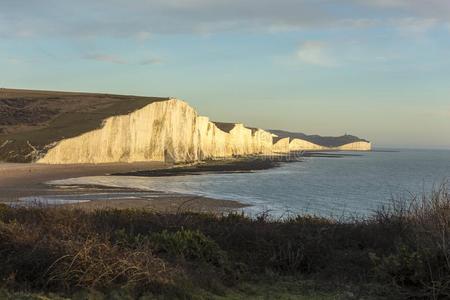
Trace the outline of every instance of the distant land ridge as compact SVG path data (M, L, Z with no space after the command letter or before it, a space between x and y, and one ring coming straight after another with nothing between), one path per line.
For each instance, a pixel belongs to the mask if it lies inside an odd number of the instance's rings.
M330 136L308 135L303 133L296 132L292 132L281 130L267 130L270 132L277 135L280 138L284 138L288 137L292 139L296 139L295 138L307 141L321 146L330 147L338 147L347 144L357 142L370 142L366 140L352 135L347 134L340 136L336 137Z
M275 153L287 153L291 151L316 150L349 150L364 151L372 149L370 142L353 136L331 137L308 136L300 133L291 133L284 131L269 131L258 128L248 127L241 123L211 122L208 117L200 116L191 106L179 99L163 97L142 97L126 95L41 91L9 89L0 89L0 161L13 162L33 162L55 164L154 161L192 162L201 160L253 155L269 155Z

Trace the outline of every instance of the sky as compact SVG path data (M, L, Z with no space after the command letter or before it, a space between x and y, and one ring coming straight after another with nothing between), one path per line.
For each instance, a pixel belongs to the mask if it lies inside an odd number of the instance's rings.
M34 89L78 91L177 97L187 101L203 115L217 121L241 122L251 126L325 135L354 134L372 141L375 147L439 148L450 149L450 1L445 0L109 0L0 0L0 87Z

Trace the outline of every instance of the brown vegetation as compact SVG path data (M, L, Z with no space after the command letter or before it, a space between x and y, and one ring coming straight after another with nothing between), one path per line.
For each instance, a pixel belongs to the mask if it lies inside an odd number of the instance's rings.
M223 286L230 286L263 278L306 278L331 282L337 285L365 286L369 284L386 286L386 289L364 291L379 296L401 298L443 299L450 297L450 196L447 188L443 187L429 196L396 203L388 209L382 209L371 218L363 220L340 221L310 216L300 216L284 220L272 220L266 214L253 219L237 214L223 216L187 213L173 214L158 214L137 210L100 210L89 212L73 209L10 208L2 205L0 214L0 278L2 285L12 289L26 289L64 293L71 293L80 288L94 288L100 290L119 288L131 289L135 296L147 293L169 295L173 298L190 298L193 287L216 292Z

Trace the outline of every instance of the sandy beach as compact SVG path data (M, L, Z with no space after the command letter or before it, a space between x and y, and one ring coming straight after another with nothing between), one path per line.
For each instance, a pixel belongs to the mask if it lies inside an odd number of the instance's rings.
M220 200L190 195L160 193L154 190L151 198L148 197L149 192L127 189L96 186L58 186L46 185L47 181L86 176L97 176L122 173L169 169L173 165L157 162L147 162L143 163L88 164L76 165L19 164L5 163L0 163L0 202L7 203L20 203L19 198L49 195L60 195L110 193L133 192L137 196L133 199L120 199L100 200L63 205L67 207L77 207L90 210L100 208L143 208L160 212L177 212L181 210L185 211L208 212L218 213L244 207L245 205L235 201ZM142 199L138 196L142 192Z

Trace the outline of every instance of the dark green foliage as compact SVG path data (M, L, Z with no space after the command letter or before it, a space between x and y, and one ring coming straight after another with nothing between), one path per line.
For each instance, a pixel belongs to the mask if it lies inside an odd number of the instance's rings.
M9 206L8 206L4 204L0 203L0 220L1 222L3 218L6 214L9 209Z
M226 258L225 254L216 243L197 230L187 230L183 229L172 233L165 230L160 233L155 233L150 236L150 240L155 250L160 253L173 257L181 258L188 261L193 261L209 263L219 267L226 263Z

